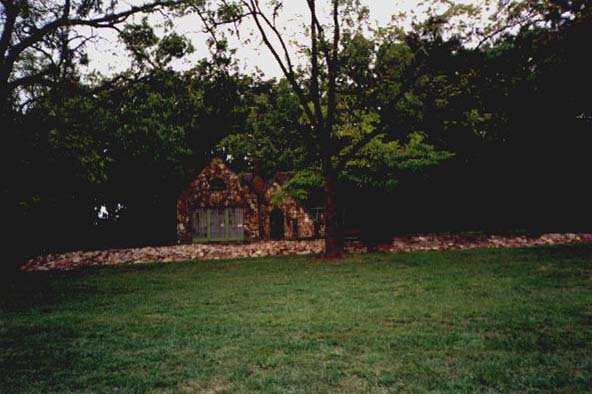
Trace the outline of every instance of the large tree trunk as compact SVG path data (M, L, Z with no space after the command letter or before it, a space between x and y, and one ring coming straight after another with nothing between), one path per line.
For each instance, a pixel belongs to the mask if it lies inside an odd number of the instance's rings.
M324 188L326 196L325 207L325 258L342 258L344 245L342 233L340 228L338 202L337 195L337 176L331 162L330 157L323 157L323 166Z

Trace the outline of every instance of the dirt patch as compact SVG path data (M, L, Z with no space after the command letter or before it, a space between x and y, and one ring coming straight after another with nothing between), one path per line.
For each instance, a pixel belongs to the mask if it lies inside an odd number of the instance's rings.
M305 240L303 241L275 241L227 244L198 244L161 247L150 247L130 249L115 249L99 251L73 252L61 254L51 254L34 258L26 262L21 269L27 271L69 270L98 265L112 265L157 262L167 262L193 260L210 260L283 255L300 255L319 254L323 252L323 240ZM460 234L439 234L404 236L395 238L392 243L379 245L377 249L384 252L403 252L437 250L452 250L481 248L514 247L592 242L592 234L570 234L545 234L536 237L523 235L515 236ZM349 253L364 253L368 250L361 242L348 242L345 249Z
M174 392L177 393L190 394L194 393L205 394L213 394L230 392L231 385L223 376L216 375L205 381L190 381L183 384L178 387Z

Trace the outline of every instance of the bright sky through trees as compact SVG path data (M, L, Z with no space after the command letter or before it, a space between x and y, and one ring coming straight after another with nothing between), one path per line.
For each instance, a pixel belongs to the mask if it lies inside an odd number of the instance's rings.
M123 46L117 42L117 38L113 30L100 32L102 39L96 43L89 46L90 63L89 71L95 70L107 75L125 70L129 65L129 60L126 55ZM251 72L259 68L267 77L281 77L281 72L271 55L255 41L246 46L241 45L237 40L230 44L237 49L237 56L244 71ZM182 18L174 18L174 24L177 32L191 38L196 52L174 66L179 69L186 69L195 64L195 60L209 55L206 43L208 35L205 33L197 15L189 15ZM403 12L408 15L416 11L420 2L407 0L392 1L384 0L361 0L370 10L369 26L386 26L391 20L393 16ZM288 1L282 13L286 27L296 40L301 39L302 24L308 17L308 10L305 1ZM158 23L163 21L151 20L151 22ZM134 20L139 22L139 16ZM405 24L409 26L408 20Z

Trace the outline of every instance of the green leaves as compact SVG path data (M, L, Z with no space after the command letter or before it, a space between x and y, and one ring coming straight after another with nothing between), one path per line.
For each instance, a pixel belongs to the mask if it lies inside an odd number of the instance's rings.
M149 25L146 17L145 16L140 24L127 24L121 34L121 38L129 50L144 50L157 44L158 43L158 39L151 25Z
M228 3L224 2L226 3L221 4L217 11L218 23L233 23L240 22L243 11L239 4L235 3Z
M309 166L312 158L301 136L300 131L301 108L297 99L284 81L277 83L269 82L253 81L252 85L248 87L243 107L247 114L246 121L237 132L221 139L217 148L230 156L233 167L243 168L254 167L265 177L271 177L278 171L285 171L299 169Z
M161 39L156 50L156 58L159 64L168 64L172 60L176 58L181 58L188 54L192 53L194 51L194 47L188 39L175 33L171 33Z
M120 35L127 49L131 54L136 65L142 69L150 68L157 69L161 69L167 67L172 60L184 57L194 51L194 47L188 39L173 32L166 34L160 39L156 34L152 25L149 24L147 18L143 18L140 24L127 24Z
M390 192L394 191L398 184L398 177L407 174L413 174L420 175L429 168L438 165L454 156L451 152L437 150L432 145L425 143L425 135L417 132L410 134L408 141L404 143L394 140L388 140L384 134L378 136L373 139L363 148L355 158L347 162L343 176L344 180L359 187L368 187Z
M319 169L311 168L305 168L293 172L289 180L277 191L272 200L272 204L279 204L285 197L292 197L302 201L306 201L311 190L320 189L323 185L323 180Z

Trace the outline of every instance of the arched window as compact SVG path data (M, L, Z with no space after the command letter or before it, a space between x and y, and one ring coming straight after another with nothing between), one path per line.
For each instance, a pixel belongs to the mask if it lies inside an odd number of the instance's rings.
M224 181L220 178L215 178L209 181L209 190L213 191L217 191L226 190L226 185Z

